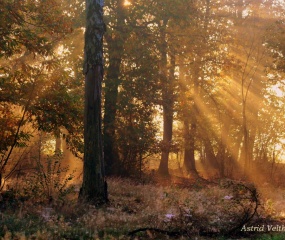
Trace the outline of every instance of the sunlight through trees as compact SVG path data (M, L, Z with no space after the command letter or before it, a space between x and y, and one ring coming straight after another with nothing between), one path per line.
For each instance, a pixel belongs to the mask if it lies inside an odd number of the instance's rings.
M1 0L0 8L0 191L6 191L13 180L40 172L37 176L44 176L48 161L50 166L57 166L62 160L62 167L72 166L68 174L77 168L76 179L81 185L80 199L102 204L107 201L107 179L114 177L127 177L144 183L157 180L167 184L178 178L192 182L230 178L261 184L266 183L284 187L283 179L285 175L285 28L284 1L269 0L265 1L233 0L152 0L148 1L114 0L94 1L63 0L39 1ZM55 173L59 179L66 179L66 174ZM252 196L255 190L248 188L248 194ZM55 198L50 192L49 197Z

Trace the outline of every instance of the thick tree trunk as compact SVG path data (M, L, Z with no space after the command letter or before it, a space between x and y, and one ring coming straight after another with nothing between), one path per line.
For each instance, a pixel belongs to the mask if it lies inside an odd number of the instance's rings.
M84 64L85 82L85 97L84 120L84 155L83 178L82 187L79 196L80 199L84 199L94 204L101 204L107 201L107 185L105 181L105 174L103 154L102 127L101 104L101 92L103 76L103 36L105 29L103 18L103 0L86 0L86 17L85 48L85 60Z
M190 114L185 114L184 117L184 141L186 145L185 146L184 167L187 173L187 174L191 174L195 177L199 176L198 175L196 168L195 159L195 144L197 133L197 128L196 130L197 125L198 109L198 103L197 103L200 95L198 82L200 70L200 61L199 56L197 62L195 62L192 71L193 71L192 75L193 83L193 90L192 94L193 98L193 102L191 107ZM187 111L185 108L184 112Z
M109 68L110 70L107 75L107 80L105 84L105 103L104 126L104 154L106 165L106 174L109 175L117 174L118 167L119 161L119 156L115 144L116 139L115 136L115 123L117 108L117 99L118 95L119 79L120 67L121 59L114 59L110 53L110 64Z
M185 118L184 121L184 164L183 164L186 171L190 176L190 173L193 177L197 177L198 175L196 168L195 157L195 137L196 127L194 123L191 124L191 129L189 129L190 126L188 118Z
M116 129L115 123L117 111L117 106L118 90L120 83L120 69L123 53L123 45L125 41L126 35L123 30L125 24L124 1L120 0L117 3L116 14L117 20L117 24L116 29L121 32L113 32L109 35L107 34L106 38L108 45L109 65L105 82L105 112L103 121L104 127L103 131L104 137L104 156L106 164L106 175L116 175L120 173L120 164L118 151L115 144L116 140L115 127Z
M219 170L219 164L216 156L214 152L213 147L210 140L208 136L206 136L203 140L205 148L206 158L206 167L210 167L216 170Z
M168 166L170 149L171 145L172 137L173 117L173 113L172 108L166 105L164 105L163 108L163 139L162 146L161 151L162 149L161 159L158 171L160 175L167 176L169 175L169 171Z
M184 101L186 101L187 97L186 93L188 88L189 82L187 82L186 75L185 75L187 70L186 69L184 65L183 67L183 61L181 61L180 76L181 99L183 103L182 106L182 115L184 127L183 125L184 133L183 132L184 143L184 157L183 166L187 173L187 174L191 174L192 176L197 177L198 175L196 168L195 157L195 147L196 127L196 118L194 108L194 102L192 102L192 106L189 107L188 103Z
M161 50L160 48L161 56L161 63L160 61L161 69L160 68L161 73L162 95L163 119L163 134L161 159L158 171L159 174L163 176L168 176L169 174L168 164L169 160L169 156L172 138L173 122L173 84L174 76L171 76L171 72L168 77L167 64L167 49L166 32L166 28L168 20L164 20L161 29ZM172 61L175 61L173 55L172 57Z

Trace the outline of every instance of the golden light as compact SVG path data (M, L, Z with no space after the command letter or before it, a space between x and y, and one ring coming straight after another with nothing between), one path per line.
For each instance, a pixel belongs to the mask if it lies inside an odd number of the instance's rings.
M127 0L124 1L124 6L130 6L131 4L131 2Z
M277 85L272 86L270 89L273 94L278 97L283 97L284 96L284 92L283 92L281 88L280 90L280 84L275 84Z

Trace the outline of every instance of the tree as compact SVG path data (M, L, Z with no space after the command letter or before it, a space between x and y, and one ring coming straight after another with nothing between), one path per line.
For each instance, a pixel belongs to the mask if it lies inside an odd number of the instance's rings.
M123 54L124 50L123 46L127 38L127 36L130 32L125 31L126 26L125 15L126 10L124 4L124 0L119 0L114 3L114 7L111 0L108 7L110 9L109 13L110 17L113 13L115 19L110 18L112 17L107 18L110 22L106 23L109 28L105 37L108 47L108 54L109 66L107 72L104 91L105 91L105 110L103 122L104 126L103 133L104 131L104 155L106 163L106 174L109 175L118 174L120 166L119 159L118 151L115 142L116 142L115 133L115 121L117 114L117 110L118 90L120 83L120 71ZM110 10L113 9L113 12Z
M59 1L9 1L5 0L0 2L0 68L0 86L1 90L0 105L0 129L1 135L0 158L0 189L1 187L2 178L7 179L11 172L16 168L20 161L14 153L16 149L26 149L32 134L30 123L36 122L33 114L32 107L44 89L44 83L48 82L48 74L53 70L56 65L57 60L54 54L58 42L71 32L71 27L69 19L63 12Z
M242 135L242 149L240 157L243 162L244 169L244 174L249 175L252 166L254 142L256 137L257 127L256 127L259 120L259 113L260 105L264 100L263 91L266 86L265 83L266 75L265 68L267 59L264 42L264 37L265 31L271 21L270 18L264 21L268 13L264 16L262 12L264 7L261 2L241 1L239 5L236 6L238 14L233 18L235 33L233 33L234 39L236 39L236 44L233 44L231 51L236 63L238 67L236 72L234 72L233 79L239 84L240 90L239 96L241 103L241 117L240 132Z
M160 75L159 79L159 83L161 87L161 102L163 118L163 138L161 144L161 158L158 170L159 174L163 176L168 176L169 174L168 166L169 160L169 154L171 149L173 134L174 104L175 106L175 89L176 81L175 72L176 52L179 52L179 45L175 44L173 40L178 40L174 37L176 31L189 22L189 16L193 9L192 1L184 2L186 1L177 1L174 6L172 1L154 1L154 7L151 11L156 28L152 27L150 28L157 29L157 40L156 44L158 53L160 58L159 63L159 71Z
M123 0L116 1L110 0L106 2L105 22L107 27L107 31L104 37L106 41L105 47L106 59L105 77L103 90L104 98L104 117L103 121L104 149L104 156L106 164L106 175L134 176L138 176L138 172L143 168L145 158L154 152L155 148L154 139L156 128L153 119L155 109L154 104L157 104L158 88L157 80L158 76L157 64L158 60L158 56L156 53L155 34L151 34L148 25L153 25L146 16L149 10L147 5L141 0L126 6Z
M87 200L94 204L101 204L107 202L107 185L105 179L105 174L103 152L102 127L101 104L101 94L103 75L103 37L105 30L105 25L103 21L103 0L86 0L86 22L85 43L84 52L85 56L84 63L85 85L84 125L84 155L83 178L82 187L78 198Z

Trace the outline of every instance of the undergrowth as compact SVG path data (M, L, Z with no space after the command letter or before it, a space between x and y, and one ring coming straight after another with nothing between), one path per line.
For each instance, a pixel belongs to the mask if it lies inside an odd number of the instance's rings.
M259 201L259 196L254 186L238 182L224 181L214 186L206 186L200 189L182 188L175 186L164 186L149 184L145 185L137 184L130 180L116 178L108 180L110 202L101 208L97 208L91 205L77 202L78 187L73 189L68 196L63 196L61 202L37 201L35 197L27 198L27 191L23 199L19 191L6 203L4 192L0 204L3 207L0 214L0 239L120 239L194 239L206 239L210 238L221 239L244 237L253 237L253 235L242 234L241 227L245 224L256 224L265 214L265 210ZM262 239L282 239L278 236L264 235ZM9 207L11 200L14 199L13 207Z

